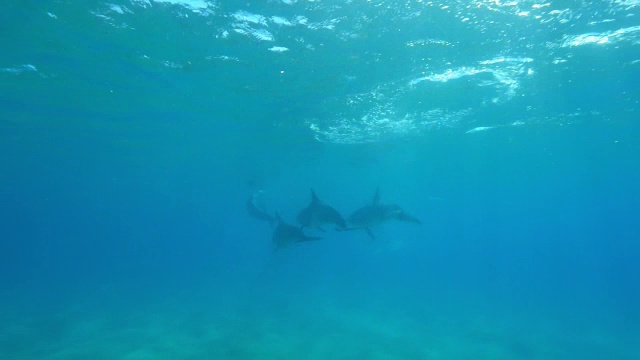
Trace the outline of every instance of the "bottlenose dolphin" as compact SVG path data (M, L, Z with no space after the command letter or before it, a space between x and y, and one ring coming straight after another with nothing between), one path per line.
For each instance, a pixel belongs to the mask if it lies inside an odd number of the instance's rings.
M322 239L319 237L309 236L305 235L302 229L298 227L285 223L276 212L276 217L277 225L273 233L272 237L272 241L277 249L284 247L291 244L302 242L317 240Z
M325 224L336 224L339 228L344 229L347 227L346 223L343 217L336 209L320 200L317 196L313 189L311 189L311 194L312 198L310 203L308 206L301 210L297 217L298 223L303 227L309 227L316 228L322 231L325 231L320 227Z
M276 221L276 217L269 215L266 211L263 203L261 198L262 194L262 191L256 191L248 200L246 206L248 211L251 216L259 220L269 221L269 222L273 223Z
M381 224L390 220L396 220L420 224L422 222L417 218L408 214L397 205L395 204L381 204L379 201L379 189L376 190L372 203L358 209L351 214L348 219L348 223L350 224L350 229L364 229L371 238L375 238L375 237L370 228L376 225Z

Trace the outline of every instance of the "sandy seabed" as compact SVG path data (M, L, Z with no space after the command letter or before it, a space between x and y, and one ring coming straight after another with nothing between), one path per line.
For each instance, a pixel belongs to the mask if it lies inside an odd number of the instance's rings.
M309 294L296 294L256 297L208 294L198 296L132 301L110 301L104 297L86 298L47 310L39 311L24 304L5 306L1 314L4 326L0 329L0 351L5 359L262 359L581 359L640 359L640 350L633 346L633 339L638 339L638 328L617 328L599 318L585 319L578 314L572 322L570 316L555 316L560 313L488 302L456 301L410 302L390 297L379 299Z

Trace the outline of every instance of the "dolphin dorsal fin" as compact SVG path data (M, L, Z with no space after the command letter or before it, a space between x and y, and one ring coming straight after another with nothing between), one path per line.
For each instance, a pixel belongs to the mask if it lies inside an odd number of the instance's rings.
M379 204L379 200L380 196L379 192L379 188L376 188L376 190L373 199L373 205L375 205Z
M313 189L311 189L312 203L319 203L320 201L315 192Z

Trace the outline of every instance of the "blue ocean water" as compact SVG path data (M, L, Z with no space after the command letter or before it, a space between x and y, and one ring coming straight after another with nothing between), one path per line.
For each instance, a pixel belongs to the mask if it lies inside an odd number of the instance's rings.
M195 0L25 1L3 3L0 23L0 359L638 359L640 331L640 123L640 2L636 0L579 1L481 0L477 1L317 0L227 1ZM345 217L373 201L378 188L380 204L396 204L422 224L391 219L371 226L370 231L303 228L306 235L323 239L275 247L272 237L277 224L253 218L245 205L252 196L259 210L295 226L298 212L310 203L310 188Z

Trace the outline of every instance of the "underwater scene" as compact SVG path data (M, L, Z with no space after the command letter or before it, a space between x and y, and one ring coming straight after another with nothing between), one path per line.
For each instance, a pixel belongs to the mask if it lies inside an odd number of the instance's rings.
M355 359L640 360L640 0L51 0L3 1L0 19L0 359L82 360L87 359Z

